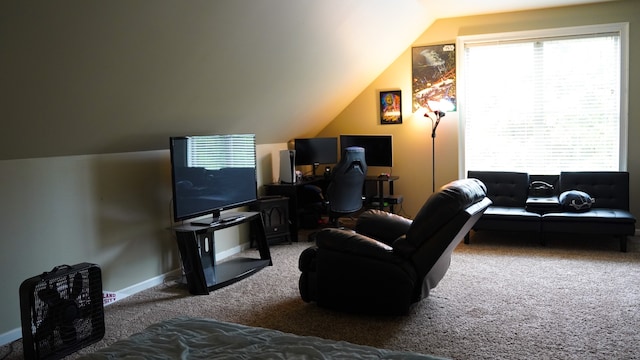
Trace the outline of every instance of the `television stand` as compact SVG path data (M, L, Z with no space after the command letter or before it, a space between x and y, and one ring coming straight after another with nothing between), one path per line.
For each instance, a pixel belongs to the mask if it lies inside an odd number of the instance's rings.
M224 216L218 215L214 215L210 220L206 219L196 220L191 222L191 225L197 227L207 227L215 225L219 223L227 223L236 221L245 216L241 214L239 215L234 215L237 213L232 213L233 215L228 214Z
M273 265L260 212L238 212L222 221L205 226L196 225L192 223L172 227L176 234L178 246L182 260L188 288L190 293L196 295L206 295L211 291L232 284L253 274L265 267ZM216 264L214 233L225 228L239 225L244 223L250 223L254 230L256 230L255 239L260 258L238 257Z

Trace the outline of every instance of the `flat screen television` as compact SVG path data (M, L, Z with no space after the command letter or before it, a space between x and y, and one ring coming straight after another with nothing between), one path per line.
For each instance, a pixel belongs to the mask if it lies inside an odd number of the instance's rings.
M343 153L345 148L355 146L361 147L365 149L365 160L368 166L393 167L393 146L392 135L340 135L340 145L341 153Z
M295 159L295 165L313 165L315 175L315 170L319 164L336 164L338 161L338 139L335 137L320 137L318 138L302 138L294 139Z
M170 150L172 178L173 204L173 217L176 222L211 214L212 218L191 222L196 225L208 225L223 220L219 217L221 211L246 205L257 200L257 168L255 134L232 134L228 135L209 135L170 137Z

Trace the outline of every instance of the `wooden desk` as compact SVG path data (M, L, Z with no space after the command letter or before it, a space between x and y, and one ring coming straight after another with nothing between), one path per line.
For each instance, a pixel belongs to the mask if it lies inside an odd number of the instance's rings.
M289 198L289 209L290 231L292 241L298 241L298 232L301 226L301 214L307 204L303 201L304 197L305 185L314 185L320 187L324 192L328 184L328 180L323 177L317 177L310 180L305 180L291 184L289 183L274 183L265 185L266 195L279 195ZM394 213L394 206L402 203L404 197L394 194L394 182L399 180L399 176L380 177L374 176L368 176L365 180L365 186L363 190L363 194L366 198L366 205L382 210L388 208L390 212ZM376 190L371 194L367 194L367 184L373 184ZM385 192L385 184L388 184L388 192Z

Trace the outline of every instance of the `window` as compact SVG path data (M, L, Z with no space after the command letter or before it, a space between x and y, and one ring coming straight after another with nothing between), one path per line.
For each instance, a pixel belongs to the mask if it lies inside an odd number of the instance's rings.
M606 25L490 35L462 37L458 39L458 77L461 160L460 172L464 175L469 170L490 170L521 171L536 174L555 174L561 171L596 170L624 170L626 166L627 132L627 24Z
M242 134L238 135L226 135L196 136L188 139L188 166L195 167L203 167L210 170L216 170L233 167L244 168L255 167L255 135L251 134Z

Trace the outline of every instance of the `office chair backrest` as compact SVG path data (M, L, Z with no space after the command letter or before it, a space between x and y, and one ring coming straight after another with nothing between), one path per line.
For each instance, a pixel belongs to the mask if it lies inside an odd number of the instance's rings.
M348 147L344 151L340 160L333 170L330 182L327 189L327 199L329 203L329 211L339 213L351 213L362 209L362 192L367 171L367 167L365 159L365 150L361 147Z

